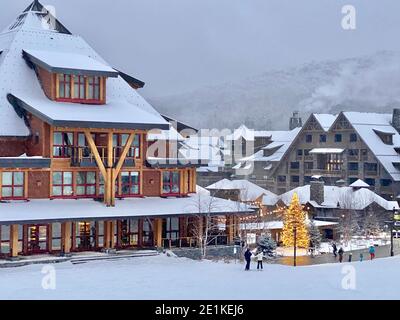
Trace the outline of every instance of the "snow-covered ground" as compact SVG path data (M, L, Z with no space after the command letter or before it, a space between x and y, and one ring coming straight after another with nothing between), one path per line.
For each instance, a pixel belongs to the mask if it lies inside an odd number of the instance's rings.
M0 269L0 299L183 299L343 299L397 299L399 295L400 278L397 276L400 265L400 257L380 259L349 264L330 264L295 268L281 265L266 265L263 272L252 271L244 272L242 264L205 261L201 262L161 255L162 256L137 258L115 261L101 261L75 265L68 263L52 265L56 270L56 290L43 290L42 281L45 276L42 272L43 265L34 265L18 268ZM356 285L354 290L343 289L342 282Z

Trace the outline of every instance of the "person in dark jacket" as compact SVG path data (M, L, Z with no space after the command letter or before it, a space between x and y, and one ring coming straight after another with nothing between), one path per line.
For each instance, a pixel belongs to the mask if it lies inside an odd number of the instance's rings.
M250 270L250 266L251 258L252 254L249 248L248 247L244 255L246 261L246 265L245 269L246 271Z
M337 256L337 247L335 243L332 244L332 245L334 257L336 258Z
M338 252L339 256L339 262L342 263L343 259L343 257L344 251L342 247L341 247Z

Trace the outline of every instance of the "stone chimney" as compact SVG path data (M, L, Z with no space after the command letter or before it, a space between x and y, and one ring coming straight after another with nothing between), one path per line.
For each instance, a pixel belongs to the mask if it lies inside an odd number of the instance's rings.
M310 201L314 201L318 203L318 204L322 204L324 201L324 181L322 180L312 180L310 183Z
M399 108L395 108L393 110L392 121L392 125L399 133L400 131L400 110Z
M290 119L289 125L289 129L292 130L299 127L302 127L302 119L299 115L299 113L298 111L294 111L292 117Z

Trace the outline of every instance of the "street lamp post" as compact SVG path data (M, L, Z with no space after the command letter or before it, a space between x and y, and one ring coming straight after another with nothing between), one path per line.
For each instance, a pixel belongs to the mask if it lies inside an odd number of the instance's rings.
M295 268L296 266L296 262L297 240L297 228L295 225L293 230L294 236L294 257L293 264Z

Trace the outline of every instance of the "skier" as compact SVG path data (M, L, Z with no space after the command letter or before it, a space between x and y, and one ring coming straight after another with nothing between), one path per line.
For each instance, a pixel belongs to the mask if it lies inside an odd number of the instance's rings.
M336 260L337 254L337 247L335 243L332 244L333 249L333 253Z
M343 257L344 251L342 247L341 246L338 252L339 256L339 262L342 263L343 259Z
M369 251L371 261L372 260L375 258L375 248L374 246L370 246Z
M261 269L260 268L260 266L262 271L263 269L263 260L264 256L263 251L261 251L257 254L256 258L257 256L257 270Z
M364 258L363 253L360 253L360 262L362 262Z
M246 265L245 270L248 271L250 270L250 266L251 258L252 254L249 248L248 247L244 255L246 261Z

